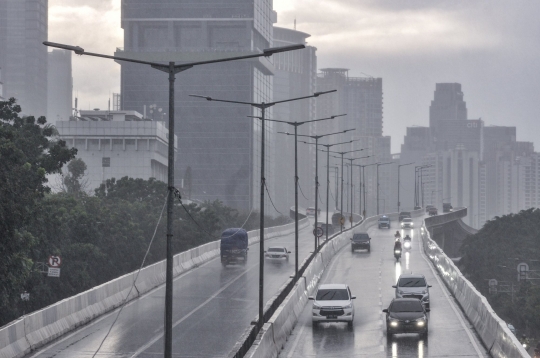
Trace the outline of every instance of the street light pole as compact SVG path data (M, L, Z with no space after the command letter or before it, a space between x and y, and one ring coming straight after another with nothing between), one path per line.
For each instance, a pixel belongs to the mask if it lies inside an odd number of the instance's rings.
M320 135L300 135L298 136L310 138L315 140L316 163L315 176L315 224L314 237L314 241L315 251L318 247L318 238L316 234L316 231L318 219L318 198L319 194L318 192L319 188L318 175L318 140L324 137L345 133L350 131L354 131L356 129L347 129L347 130L331 133ZM336 117L344 116L347 114L337 115Z
M122 57L106 55L97 53L87 52L82 47L43 41L44 46L59 48L75 52L78 55L84 55L149 65L155 69L168 73L169 89L169 132L168 155L168 191L167 206L166 279L164 337L164 358L172 358L172 327L173 305L173 258L172 245L174 212L174 134L174 95L175 75L191 68L195 66L207 64L262 57L268 57L276 53L290 51L305 48L305 45L301 44L266 49L261 53L205 61L191 62L181 64L177 64L172 61L167 64L156 62L145 61Z
M398 165L398 176L397 195L397 211L399 214L400 210L400 168L403 166L407 166L415 163L413 162L410 163Z
M299 230L298 223L299 225L298 216L298 163L297 146L298 142L297 137L298 137L297 130L300 125L307 123L333 119L343 115L336 115L329 117L320 119L303 121L301 122L293 121L269 120L270 121L283 123L291 125L294 127L294 134L286 132L277 132L286 135L294 135L294 148L295 174L294 178L295 186L295 278L299 277L298 276L298 250Z
M393 164L393 162L388 162L386 163L377 163L376 167L377 167L376 175L377 183L377 215L379 215L379 178L379 166L391 164Z
M352 168L353 166L353 161L356 160L368 158L372 157L370 156L372 155L367 155L369 156L365 156L356 158L345 158L351 162L349 163L351 174L350 173L351 191L351 229L352 227L352 220L353 204L353 200L354 194L352 189L353 185L352 186L353 180ZM359 190L361 189L359 186ZM359 213L360 215L362 214L360 213Z
M341 158L341 188L340 217L341 215L340 222L340 230L342 233L343 229L344 222L343 209L343 185L344 179L343 175L344 157L345 154L361 151L365 150L364 149L360 149L358 150L354 150L341 152L331 151L329 151L336 154L340 154Z
M289 99L266 103L264 102L258 103L216 99L206 96L194 95L190 95L191 97L202 98L208 101L213 101L238 104L245 104L261 110L261 117L249 116L250 117L260 119L262 124L261 137L261 175L260 198L260 229L259 272L259 312L258 329L262 328L264 321L264 301L263 303L264 293L264 190L266 185L265 180L265 173L264 169L265 165L265 110L277 104L299 100L303 99L314 98L327 93L335 92L338 90L329 90L331 91L320 92L316 92L312 95Z
M361 167L362 171L362 180L363 198L364 202L363 203L363 208L364 212L361 214L365 217L366 213L367 215L366 204L366 200L365 181L365 167L374 166L372 165L376 165L379 163L371 163L373 164L363 165L358 165Z

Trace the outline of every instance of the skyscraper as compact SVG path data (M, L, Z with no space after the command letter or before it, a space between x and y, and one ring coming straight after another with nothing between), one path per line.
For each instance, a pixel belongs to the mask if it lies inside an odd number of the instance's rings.
M282 100L309 95L316 91L317 64L316 47L306 46L306 50L280 53L273 56L275 71L273 85L274 100ZM277 134L275 138L276 163L273 177L277 187L275 204L281 212L286 213L294 203L294 137L281 134ZM305 196L299 193L299 206L305 208L309 206L314 206L314 196L315 146L298 143L298 172L300 187ZM274 108L273 114L275 119L287 121L302 121L316 119L316 100L312 99L285 103ZM304 44L310 35L306 33L286 28L274 27L273 46L277 47L300 43ZM298 134L310 134L315 126L312 122L298 127ZM293 133L294 128L288 124L276 123L274 130ZM321 166L319 170L320 177L325 171ZM304 140L311 142L308 138L300 138Z
M47 48L41 43L47 40L48 28L48 0L1 0L0 5L0 67L3 71L4 97L8 98L15 97L22 108L23 114L38 116L47 115Z
M436 123L441 120L467 120L467 109L466 104L463 99L463 93L461 89L461 84L457 83L437 83L434 95L434 99L431 103L429 115L430 115L430 127L433 128Z
M47 117L50 122L61 121L67 121L71 115L72 109L72 91L73 87L72 72L72 51L55 49L48 53L48 77L47 86L48 90L47 105Z
M260 176L260 145L261 121L246 116L260 115L259 111L248 106L223 103L205 102L187 96L191 94L200 94L228 100L250 102L272 101L272 79L275 70L271 59L258 58L254 59L197 67L177 75L175 96L175 117L179 146L175 170L176 185L180 186L186 170L190 167L192 178L192 198L203 200L221 199L226 204L242 210L248 210L258 205ZM130 0L122 2L122 18L121 25L124 30L124 48L117 50L116 55L167 62L195 61L255 53L272 46L272 2L268 0L247 0L235 1L211 0L203 2L187 0L168 1ZM121 63L121 101L123 109L144 112L144 108L154 104L166 112L168 107L168 88L167 75L151 68L130 63ZM271 173L274 168L271 123L267 122L267 135L266 163L267 173ZM268 184L271 195L274 184L269 179ZM267 110L267 115L270 119L273 111Z
M317 117L323 117L346 113L346 117L326 122L319 122L316 126L316 131L321 134L335 132L353 128L357 130L331 137L330 142L341 142L351 140L356 140L351 144L343 145L332 150L339 151L344 151L364 149L364 151L349 154L344 158L370 156L369 162L390 162L392 158L390 150L390 137L383 137L383 101L382 78L364 77L349 77L347 68L325 68L320 70L317 80L317 91L337 89L337 94L330 96L326 96L317 100ZM377 185L374 174L375 170L371 168L366 170L366 190L367 198L366 203L368 215L376 213L376 199ZM391 170L388 166L380 166L379 171L379 198L381 211L386 203L391 201L388 176ZM359 197L360 188L356 187L353 194ZM366 164L368 160L354 162L358 164Z

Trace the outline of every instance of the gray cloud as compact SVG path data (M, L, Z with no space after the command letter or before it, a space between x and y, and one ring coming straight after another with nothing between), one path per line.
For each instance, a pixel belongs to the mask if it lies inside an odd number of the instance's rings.
M540 42L539 2L527 0L499 0L481 1L459 0L407 0L274 0L274 6L278 13L278 26L291 27L297 17L297 29L311 34L310 44L317 47L319 67L347 67L353 76L360 76L364 73L383 78L384 98L385 134L393 136L393 151L397 153L407 125L427 125L429 106L437 82L462 82L471 119L481 117L489 124L517 126L519 140L537 141L535 146L540 150L540 139L535 139L540 115ZM77 44L89 50L111 54L123 44L123 31L120 27L120 0L49 0L50 14L49 40ZM119 66L111 61L81 57L74 57L74 81L83 107L105 107L109 91L119 91Z

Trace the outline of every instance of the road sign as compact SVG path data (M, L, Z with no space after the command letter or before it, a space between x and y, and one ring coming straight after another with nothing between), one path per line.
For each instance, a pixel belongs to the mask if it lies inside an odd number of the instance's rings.
M492 286L496 286L498 285L498 281L495 279L491 279L488 281L489 283L490 288Z
M48 260L48 265L51 267L56 268L61 266L61 258L62 257L58 256L51 255Z
M321 227L317 227L317 228L313 230L313 234L317 236L318 237L319 237L323 236L323 232L324 233L322 228Z
M56 268L50 267L48 269L48 276L51 277L60 277L60 268Z
M522 262L517 265L518 277L517 276L518 281L522 280L526 280L528 277L529 265L526 263Z

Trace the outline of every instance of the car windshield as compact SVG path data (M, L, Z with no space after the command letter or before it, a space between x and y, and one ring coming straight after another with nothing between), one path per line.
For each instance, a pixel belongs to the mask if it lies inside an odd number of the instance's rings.
M283 252L286 251L282 248L269 248L268 251L271 252Z
M392 303L390 310L390 312L423 312L423 308L422 305L419 300L415 301L396 301Z
M412 222L412 219L408 218L406 218L402 221L407 222Z
M387 218L380 218L379 221L382 222L387 222L390 220Z
M316 300L348 300L349 298L348 292L347 289L319 289L316 296Z
M399 281L398 286L401 287L424 287L426 286L426 282L424 278L401 278Z
M353 240L356 241L365 241L369 240L369 235L367 234L354 234L353 236Z

